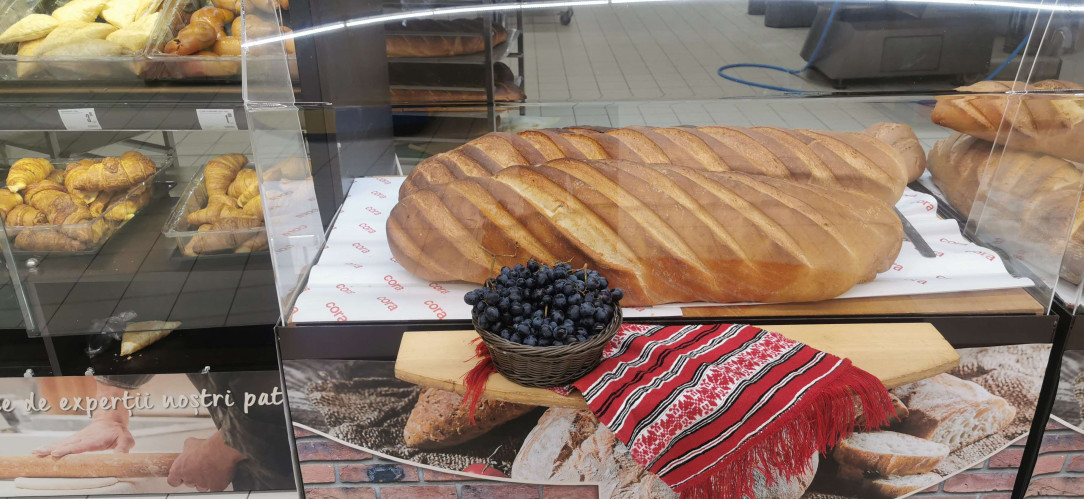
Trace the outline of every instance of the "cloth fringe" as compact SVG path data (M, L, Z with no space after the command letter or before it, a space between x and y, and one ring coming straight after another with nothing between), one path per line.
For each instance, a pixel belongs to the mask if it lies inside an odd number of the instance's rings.
M810 472L810 457L816 452L824 453L855 431L855 421L861 408L864 421L857 429L870 430L884 426L895 413L886 389L878 379L844 360L845 364L805 394L785 416L716 464L710 470L675 489L683 499L738 499L755 498L754 487L756 471L764 476L767 486Z
M462 403L469 404L469 422L472 426L476 424L475 413L479 405L490 375L497 371L485 343L479 337L471 341L475 344L476 354L465 362L477 360L476 365L465 375L463 380L466 389Z

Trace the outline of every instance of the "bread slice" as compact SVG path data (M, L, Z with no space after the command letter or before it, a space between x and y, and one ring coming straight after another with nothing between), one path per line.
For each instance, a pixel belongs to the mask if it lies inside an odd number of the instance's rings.
M909 415L898 428L900 432L948 445L951 451L955 451L978 440L999 432L1013 421L1017 410L1004 399L988 392L981 385L946 374L940 374L929 378L893 389L893 393L899 397L908 408Z
M865 472L867 477L871 471L882 477L898 475L914 475L928 472L935 468L949 453L948 446L916 437L891 431L868 433L855 433L839 443L833 452L833 456L841 465Z
M888 477L870 481L866 486L869 497L877 497L889 499L898 497L931 486L943 479L940 475L933 473L927 473L919 475L899 476Z

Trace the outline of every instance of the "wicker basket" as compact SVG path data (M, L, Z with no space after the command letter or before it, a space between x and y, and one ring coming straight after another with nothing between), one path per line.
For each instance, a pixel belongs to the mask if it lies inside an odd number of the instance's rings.
M600 363L603 350L616 333L622 322L622 313L620 307L615 307L612 320L601 332L584 342L567 345L543 347L524 345L506 340L500 336L480 328L475 321L474 326L486 345L497 371L510 380L522 386L547 388L566 385L577 380L592 370Z

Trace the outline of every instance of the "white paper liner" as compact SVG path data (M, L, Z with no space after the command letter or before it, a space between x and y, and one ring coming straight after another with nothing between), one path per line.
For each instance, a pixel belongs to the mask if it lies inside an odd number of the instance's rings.
M394 260L386 237L385 226L388 215L397 202L398 190L403 178L367 178L356 179L336 219L319 262L312 269L307 286L297 299L291 319L293 323L348 321L408 321L470 318L470 307L463 302L463 295L478 285L467 283L440 283L425 281L409 273ZM962 235L955 220L940 220L936 214L936 198L908 189L896 206L939 256L935 258L923 258L909 241L905 241L894 266L870 282L857 285L838 298L850 298L925 294L1028 287L1034 284L1028 279L1011 277L997 253L968 242ZM721 304L695 303L624 309L626 318L680 316L682 306L716 306Z

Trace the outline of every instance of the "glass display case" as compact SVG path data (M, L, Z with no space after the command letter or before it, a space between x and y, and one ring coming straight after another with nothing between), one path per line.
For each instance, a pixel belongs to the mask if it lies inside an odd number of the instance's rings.
M734 2L576 2L570 25L556 12L571 3L548 2L355 6L328 14L295 34L320 48L352 46L383 37L388 58L366 51L347 64L320 70L325 82L320 103L296 100L281 68L277 74L246 69L248 89L259 91L267 128L252 130L285 150L258 158L265 196L290 200L267 208L267 225L282 311L279 342L296 423L376 453L454 471L463 469L393 435L443 392L462 392L472 350L450 338L472 338L470 331L495 326L488 333L514 343L568 346L545 319L584 312L564 295L542 310L542 320L496 304L494 318L464 295L509 266L568 262L573 268L597 269L613 288L621 288L623 322L656 325L747 323L784 329L831 325L848 343L870 349L889 348L914 370L934 360L906 345L873 348L875 334L921 334L906 328L929 324L959 358L899 384L887 384L915 416L890 428L948 446L935 464L855 474L844 458L821 456L818 472L797 479L802 491L853 497L894 496L951 484L945 478L987 459L1031 430L1058 321L1056 291L1072 278L1072 232L1081 187L1074 129L1081 81L1075 63L1076 8L1055 6L825 2L806 10L799 29L772 29L779 20L747 13L747 5ZM467 460L478 460L501 445L493 466L514 480L565 484L596 480L574 471L576 459L593 459L579 441L559 429L578 425L583 412L541 393L488 392L495 399L539 407L461 446L451 443L445 451ZM918 427L918 420L974 389L975 407L1001 408L984 429L944 443ZM543 438L567 442L574 456L551 464ZM305 158L295 144L308 143L312 173L301 170L279 182L285 167ZM336 129L316 132L293 117L319 111ZM387 91L360 95L344 89L384 77ZM354 422L328 400L353 400L360 412ZM282 51L276 38L248 41L255 48ZM629 483L606 483L603 493L632 494ZM491 39L472 45L464 31L477 27ZM803 18L802 11L768 3L769 11ZM381 393L397 393L407 404L382 402ZM486 86L466 102L469 81ZM660 485L637 473L638 488ZM918 397L927 389L937 409ZM607 438L600 429L579 436Z
M1082 185L1078 166L1083 66L1075 62L1080 9L1055 2L762 2L722 0L499 1L189 0L146 3L117 30L108 16L28 31L26 20L72 13L69 2L0 2L0 155L9 188L0 194L4 286L0 287L0 324L11 337L5 371L59 374L282 370L294 431L321 434L380 455L387 474L356 481L301 465L298 479L314 489L404 480L465 494L461 486L434 483L503 475L519 482L572 486L595 482L598 496L674 496L670 486L638 464L576 396L496 384L486 397L507 411L463 440L410 438L410 421L461 400L477 327L496 342L577 350L615 323L674 326L750 324L804 338L822 332L836 351L878 376L902 408L880 437L933 449L902 467L855 466L844 453L817 455L761 496L893 497L929 489L952 493L951 477L1031 435L1020 465L1003 467L1025 488L1055 384L1047 373L1072 336L1081 291L1076 217ZM524 274L500 285L528 288L538 303L467 295L507 268ZM169 337L133 356L116 353L122 333L148 333L176 328ZM560 289L531 264L562 265ZM419 464L427 471L393 472L386 461ZM567 279L582 269L582 289Z

